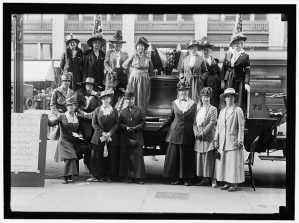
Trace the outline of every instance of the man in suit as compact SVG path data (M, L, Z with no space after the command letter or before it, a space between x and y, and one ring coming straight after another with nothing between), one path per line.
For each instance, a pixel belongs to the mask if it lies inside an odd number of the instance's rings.
M122 35L120 30L118 30L113 37L113 40L108 41L114 44L114 49L110 49L107 53L105 57L104 65L107 72L108 72L106 76L106 89L109 88L114 90L114 96L111 105L114 107L117 101L120 96L123 96L123 91L125 90L128 80L128 74L127 76L128 70L123 69L122 65L128 58L128 53L123 50L122 48L122 44L126 43L126 42L122 40Z
M128 106L120 113L119 125L120 131L120 143L121 147L120 156L120 166L119 173L121 177L125 177L128 183L135 182L139 184L144 184L145 172L145 167L143 155L143 148L144 144L143 131L146 123L145 122L146 118L144 113L141 108L134 105L135 100L135 96L133 92L126 92L125 97L127 101Z

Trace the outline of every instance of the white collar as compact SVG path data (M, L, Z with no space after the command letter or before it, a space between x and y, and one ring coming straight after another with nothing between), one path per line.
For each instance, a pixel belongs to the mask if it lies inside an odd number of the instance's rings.
M186 102L182 101L179 98L174 101L177 106L181 112L182 111L184 113L188 111L194 103L195 102L188 97Z
M103 115L108 115L112 113L113 109L113 108L110 104L106 109L102 104L100 108L100 109L103 113Z

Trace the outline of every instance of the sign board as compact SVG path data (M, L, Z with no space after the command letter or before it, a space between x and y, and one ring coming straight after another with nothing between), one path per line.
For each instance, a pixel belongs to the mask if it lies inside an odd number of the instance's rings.
M48 118L47 115L43 116L37 113L31 113L12 113L11 128L11 186L44 186L45 166L46 155L47 131L47 122Z

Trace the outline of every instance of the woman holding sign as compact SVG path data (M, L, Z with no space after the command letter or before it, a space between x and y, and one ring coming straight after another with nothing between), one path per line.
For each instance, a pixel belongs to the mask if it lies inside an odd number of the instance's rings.
M78 171L76 165L77 156L76 153L75 148L77 140L76 137L78 136L77 131L79 127L79 122L77 117L75 113L77 102L74 98L70 98L66 101L66 105L67 111L59 115L53 119L48 119L48 126L54 126L60 124L60 134L54 159L56 162L60 162L64 161L65 165L63 176L63 184L67 184L67 183L72 181L72 175L78 175Z
M93 115L92 120L92 127L95 129L92 139L91 138L92 147L90 163L90 178L86 181L91 182L103 182L105 176L107 182L111 182L111 177L118 174L119 152L118 148L119 142L117 135L118 124L119 122L118 114L117 110L110 105L111 99L114 93L113 90L106 90L101 92L101 94L99 97L102 102L101 106L96 108Z

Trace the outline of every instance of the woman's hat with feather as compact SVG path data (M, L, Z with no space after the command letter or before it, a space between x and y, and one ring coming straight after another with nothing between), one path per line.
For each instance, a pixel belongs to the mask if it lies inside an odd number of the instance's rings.
M106 44L106 40L103 38L102 29L102 19L101 15L97 15L95 19L95 22L93 31L92 35L90 39L88 39L87 43L91 48L92 46L92 45L95 40L99 40L100 41L102 46L104 46Z

